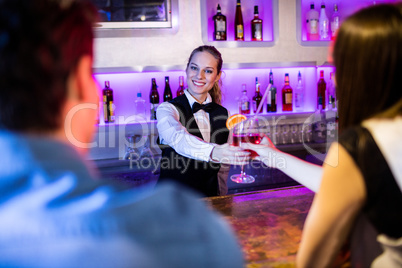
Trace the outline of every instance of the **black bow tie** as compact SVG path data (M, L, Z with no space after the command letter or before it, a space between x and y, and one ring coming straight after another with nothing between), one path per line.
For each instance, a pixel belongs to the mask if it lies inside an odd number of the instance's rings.
M205 104L199 104L198 102L194 102L192 108L192 112L195 113L197 112L201 109L205 111L205 112L209 112L213 109L212 104L212 102L204 105Z

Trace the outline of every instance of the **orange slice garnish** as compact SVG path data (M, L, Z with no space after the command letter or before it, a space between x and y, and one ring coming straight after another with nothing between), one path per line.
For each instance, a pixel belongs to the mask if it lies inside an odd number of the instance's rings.
M241 114L234 114L229 117L226 122L226 126L228 129L232 129L235 125L247 119L247 117L245 115Z

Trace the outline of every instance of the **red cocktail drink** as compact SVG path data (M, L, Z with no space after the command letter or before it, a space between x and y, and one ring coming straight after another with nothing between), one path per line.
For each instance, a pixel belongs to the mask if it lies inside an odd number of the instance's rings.
M232 145L235 146L240 146L241 143L249 143L258 144L261 142L262 138L260 135L261 134L234 134L233 137ZM245 150L251 153L251 158L254 158L258 156L258 155L255 151L247 149Z

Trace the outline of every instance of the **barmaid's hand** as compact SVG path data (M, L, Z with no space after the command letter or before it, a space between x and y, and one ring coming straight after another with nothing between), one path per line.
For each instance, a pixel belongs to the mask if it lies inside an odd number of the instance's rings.
M250 153L246 151L239 147L229 145L227 142L226 144L220 145L215 145L215 146L212 151L210 157L212 161L221 163L225 164L240 165L244 165L248 164L251 158L250 157Z

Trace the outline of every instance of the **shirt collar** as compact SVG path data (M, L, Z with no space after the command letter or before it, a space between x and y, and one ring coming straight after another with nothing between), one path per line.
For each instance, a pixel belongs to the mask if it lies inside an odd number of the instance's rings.
M191 108L193 106L194 102L198 102L197 101L188 91L188 90L187 88L184 92L184 93L186 96L189 102ZM207 104L212 102L212 98L209 93L207 93L207 97L205 101L201 104Z

